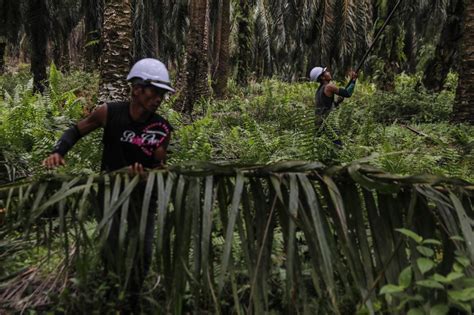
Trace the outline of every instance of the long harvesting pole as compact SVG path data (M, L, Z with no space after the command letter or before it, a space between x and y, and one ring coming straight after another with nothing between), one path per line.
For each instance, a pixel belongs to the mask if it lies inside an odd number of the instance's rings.
M369 55L373 49L376 43L379 39L385 29L393 17L395 13L400 5L402 1L403 0L399 0L393 9L390 13L382 26L378 32L371 45L359 63L356 69L356 72L359 72Z
M403 0L399 0L388 16L384 23L376 35L376 36L373 41L369 48L366 52L361 60L358 65L355 72L358 73L362 67L377 42L394 15L400 5L402 1ZM343 102L344 98L340 97L336 102L336 106ZM348 88L351 83L350 81L345 88Z

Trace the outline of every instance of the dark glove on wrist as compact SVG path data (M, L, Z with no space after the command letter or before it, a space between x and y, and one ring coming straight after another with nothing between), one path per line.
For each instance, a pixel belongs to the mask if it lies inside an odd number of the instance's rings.
M67 153L75 144L82 136L81 136L79 131L77 125L74 125L74 126L65 131L61 137L56 143L53 149L52 153L57 153L64 157Z

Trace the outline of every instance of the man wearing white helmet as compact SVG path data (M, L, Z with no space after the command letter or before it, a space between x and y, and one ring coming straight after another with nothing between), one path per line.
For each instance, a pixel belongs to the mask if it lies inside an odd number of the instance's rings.
M167 148L171 136L172 128L168 121L156 113L166 94L175 91L171 86L168 72L164 64L156 59L147 58L139 61L133 66L127 78L131 85L131 94L130 101L109 103L98 107L87 117L66 131L55 145L51 154L43 161L43 165L51 169L65 164L64 158L66 154L80 138L99 128L104 128L103 141L103 151L101 167L102 171L109 172L128 167L132 174L142 174L145 168L153 168L161 166L166 162ZM145 234L144 254L134 264L132 279L129 290L133 292L139 291L151 263L154 225L153 212L155 207L150 207ZM112 228L109 234L107 245L104 250L104 258L108 270L117 271L116 261L114 257L118 252L118 218L114 217ZM132 196L131 209L128 216L128 233L138 233L140 218L140 204L143 197L144 186L142 182ZM99 207L102 207L103 193L101 187L99 191ZM152 196L151 205L156 204L156 196Z
M351 81L347 88L338 88L335 84L331 83L332 79L331 73L329 71L327 67L316 67L311 70L310 75L311 81L319 82L320 85L316 92L315 98L316 104L316 121L317 125L321 126L324 118L328 115L330 111L338 105L334 100L336 95L346 98L351 97L354 91L357 78L357 73L351 71Z
M163 100L166 93L175 91L171 86L168 72L164 64L155 59L147 58L139 61L133 66L127 78L131 85L131 101L110 103L100 106L87 117L65 132L55 146L51 155L42 162L47 168L53 168L65 164L64 156L80 138L99 128L104 128L103 142L104 146L102 161L102 170L108 172L129 166L132 171L142 172L144 167L152 168L161 165L166 159L166 148L169 141L172 128L168 122L155 112Z

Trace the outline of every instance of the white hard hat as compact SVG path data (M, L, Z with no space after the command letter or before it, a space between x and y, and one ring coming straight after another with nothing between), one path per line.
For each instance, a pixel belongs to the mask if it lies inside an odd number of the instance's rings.
M319 77L323 72L327 70L327 67L315 67L311 70L310 75L310 80L313 81L317 81Z
M171 84L168 71L165 65L160 61L156 59L150 58L146 58L140 60L134 64L127 77L127 82L135 78L139 78L154 86L172 92L176 92L171 86Z

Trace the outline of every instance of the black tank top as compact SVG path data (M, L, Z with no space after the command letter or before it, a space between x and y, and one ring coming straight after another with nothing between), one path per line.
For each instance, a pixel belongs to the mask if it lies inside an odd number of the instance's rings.
M157 114L153 114L146 122L137 122L132 120L129 109L130 103L128 102L107 103L107 121L104 129L103 140L102 170L108 172L116 170L132 164L136 162L141 163L144 167L151 168L158 166L162 162L154 159L153 153L166 139L172 130L171 125L164 118Z
M330 97L326 96L324 92L324 88L325 88L327 84L323 85L324 84L321 84L316 93L316 110L318 110L322 112L326 112L331 110L333 106L334 100L334 96Z

